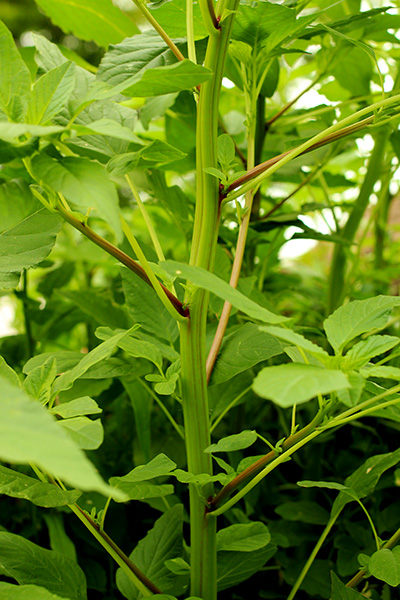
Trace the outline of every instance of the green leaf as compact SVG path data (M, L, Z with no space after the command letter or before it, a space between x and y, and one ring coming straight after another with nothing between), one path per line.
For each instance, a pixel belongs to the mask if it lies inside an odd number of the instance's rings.
M188 265L184 263L168 260L159 264L171 275L188 280L196 286L207 290L213 293L217 296L229 302L236 308L253 318L268 323L277 324L288 320L287 318L276 315L252 301L230 285L213 274L201 268Z
M57 425L65 429L79 448L87 450L93 450L98 448L102 444L104 436L103 426L100 419L92 420L85 416L79 416L61 420L57 422Z
M0 532L0 563L9 577L15 578L20 585L29 584L34 584L44 587L50 592L74 600L86 600L86 582L84 573L75 561L60 553L44 549L20 536L6 532Z
M26 123L18 123L0 122L0 139L12 142L13 141L17 143L19 137L26 135L36 137L50 136L65 131L65 127L52 125L51 126L37 125L33 125Z
M62 514L56 514L48 512L44 517L48 529L51 549L57 552L59 552L67 556L77 562L77 556L75 546L74 544L65 532L63 516Z
M21 387L21 382L16 372L10 367L2 356L0 356L0 377L8 381L8 383L12 385L17 387Z
M329 519L329 513L315 502L307 501L297 501L293 502L286 502L277 506L274 511L287 521L297 521L314 524L326 524ZM303 485L304 482L298 482L298 485Z
M98 163L83 158L71 157L62 158L57 161L49 156L42 154L34 157L32 161L32 169L39 182L45 189L49 187L56 192L62 193L74 209L84 213L88 209L96 209L96 215L109 223L116 235L118 241L122 239L118 198L115 186L110 180L104 167Z
M122 379L122 383L127 393L134 413L135 423L135 429L139 445L146 461L150 461L151 437L151 427L152 399L149 391L142 385L141 380L135 379L131 381L124 378Z
M390 350L395 346L400 343L400 338L387 335L371 335L365 340L363 340L354 345L346 354L341 364L342 368L351 369L357 369L363 366L372 358Z
M56 362L54 358L49 358L45 363L30 372L26 378L23 385L24 389L29 396L37 400L43 404L47 404L49 402L51 395L51 387L57 373L56 368Z
M359 499L369 495L375 488L382 474L388 469L398 464L400 460L400 449L390 453L378 455L371 457L351 475L345 481L345 486L353 490ZM341 512L344 507L352 499L346 494L341 492L334 503L331 511L331 515L335 515Z
M139 97L155 96L177 92L191 88L209 79L212 74L210 70L185 59L179 62L166 45L153 31L134 36L111 48L101 61L97 75L98 82L108 85L94 87L92 97L108 97L123 92L128 95Z
M337 391L338 399L341 402L345 405L351 407L355 406L360 401L361 395L364 389L366 382L365 378L355 371L351 371L346 373L350 386L349 388L340 390ZM341 364L342 369L344 370Z
M217 551L229 551L252 552L265 547L270 542L271 537L267 527L263 522L251 522L231 525L217 532Z
M340 353L349 341L370 330L383 328L387 324L392 308L400 304L400 298L388 296L377 296L364 300L357 300L340 307L324 321L324 327L329 341L336 353Z
M17 120L17 118L22 116L27 99L31 86L31 81L29 71L15 45L13 38L11 34L1 20L0 22L0 62L1 66L0 73L0 109L10 116L12 120Z
M167 311L157 296L152 288L134 274L124 267L121 271L126 304L129 312L134 321L139 324L144 330L170 342L174 342L179 333L176 322L173 318Z
M0 458L7 462L19 464L28 464L33 463L45 471L79 489L86 490L95 490L106 495L115 494L120 498L124 495L105 484L92 464L66 433L59 427L55 418L39 403L30 399L24 391L10 384L0 377L0 405L2 417L0 421Z
M157 520L153 528L148 533L145 538L140 541L129 557L141 571L145 573L154 584L165 592L170 591L173 587L176 577L165 565L165 561L182 556L183 505L175 505ZM116 578L118 590L129 600L136 600L141 597L137 589L121 569L118 569Z
M79 136L87 136L99 134L104 136L113 137L138 144L143 144L143 141L139 137L135 135L131 129L119 122L110 118L105 117L98 120L92 120L86 125L80 125L75 122L73 128ZM97 106L87 111L91 116L95 110L100 110L100 107ZM122 110L126 107L114 105L120 107L116 110ZM82 116L77 119L82 121ZM102 108L106 111L106 105ZM127 112L133 112L128 109Z
M340 371L325 369L310 365L293 363L264 368L258 374L253 383L253 390L260 396L272 400L281 407L287 407L304 403L310 400L320 394L324 395L341 389L348 388L350 384L345 374Z
M75 399L66 403L58 404L51 408L49 412L53 414L57 415L63 418L69 418L83 415L92 414L97 414L102 412L102 410L98 405L96 401L86 395L85 397Z
M390 366L382 365L378 365L376 366L372 365L364 367L360 371L361 375L366 378L372 377L381 378L393 379L400 382L400 368Z
M155 18L158 22L169 35L172 38L187 37L186 14L186 0L168 0L167 2L157 3L150 5ZM204 38L208 36L208 32L203 22L199 2L193 3L193 23L195 40Z
M116 345L132 356L138 358L143 358L150 361L154 364L161 370L163 363L163 357L161 352L157 346L147 341L137 339L127 334L119 339ZM96 337L105 340L111 339L115 336L115 332L109 328L105 327L99 327L96 331ZM118 331L118 335L122 335Z
M229 166L233 162L235 161L235 148L233 140L229 134L223 134L218 137L217 141L218 155L218 162L223 165Z
M39 141L36 137L26 142L15 141L12 143L0 139L0 163L5 164L12 161L17 158L22 158L30 156L38 150L39 145Z
M253 552L240 552L222 551L217 554L217 582L218 590L221 591L244 581L260 570L265 564L277 551L277 547L273 544L269 544L267 547Z
M0 224L0 289L11 289L18 285L21 270L30 268L45 259L50 252L55 242L56 236L62 226L62 221L58 215L49 213L39 202L34 199L26 185L22 183L11 182L0 185L0 206L5 215L5 219Z
M112 158L107 165L107 169L116 176L121 176L127 174L136 167L140 162L142 166L152 167L165 165L171 162L184 158L186 154L161 140L155 140L136 152L121 154Z
M372 555L368 563L368 572L379 580L385 581L389 585L393 587L400 585L400 547L397 546L392 550L386 548L379 550Z
M60 112L68 100L75 86L75 64L71 62L66 62L61 65L49 71L40 77L34 84L29 101L27 115L27 122L37 124L45 123L51 119Z
M124 483L143 482L157 477L170 475L172 471L176 468L176 464L164 454L159 454L148 463L144 465L140 465L136 467L126 475L122 477L112 477L110 480L111 485L119 486Z
M332 600L361 600L365 597L360 594L355 590L346 586L346 585L342 583L333 571L331 571L332 591Z
M181 469L177 469L171 474L176 477L178 481L182 483L186 483L195 484L201 487L209 483L214 482L218 482L222 484L220 485L225 485L228 481L227 475L223 473L212 475L205 473L197 473L199 474L190 473Z
M268 333L280 339L308 352L313 356L317 357L322 362L329 362L330 360L328 353L319 346L310 341L300 334L293 331L294 330L275 327L265 327L263 326L259 329Z
M99 294L98 290L84 289L78 291L70 290L60 292L62 296L72 302L101 325L105 325L116 328L127 328L129 325L129 320L123 307L115 303L108 297Z
M79 4L74 4L72 9L70 0L35 0L39 7L49 16L53 23L67 33L71 33L77 37L87 41L95 41L99 46L106 47L110 44L117 43L126 37L137 33L137 28L131 20L125 15L109 0L80 0Z
M68 600L65 596L61 596L53 594L43 587L34 585L21 585L21 586L3 582L0 582L0 595L3 600Z
M57 378L53 387L53 394L55 395L64 390L67 390L71 388L75 380L85 374L89 368L101 361L109 357L115 349L122 338L128 334L126 330L111 337L83 357L78 364L68 371Z
M216 444L212 444L203 451L209 453L222 452L229 452L239 450L246 448L250 446L256 441L257 437L257 433L255 431L245 430L240 433L231 435L221 439Z
M73 504L80 497L80 492L76 490L65 491L50 483L45 483L14 470L0 465L0 493L16 498L21 498L26 499L36 505L47 508L63 506L69 504Z

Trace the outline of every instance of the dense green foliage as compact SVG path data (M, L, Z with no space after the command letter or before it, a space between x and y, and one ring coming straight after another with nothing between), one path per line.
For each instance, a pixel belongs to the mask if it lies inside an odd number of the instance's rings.
M400 408L398 230L400 75L400 14L392 3L318 0L303 1L167 0L149 5L137 0L135 8L108 0L82 0L72 9L68 0L0 1L0 311L12 307L14 332L0 338L0 600L136 600L147 596L167 600L331 599L396 599L400 583L399 446ZM293 261L284 257L294 240L312 240L312 250Z

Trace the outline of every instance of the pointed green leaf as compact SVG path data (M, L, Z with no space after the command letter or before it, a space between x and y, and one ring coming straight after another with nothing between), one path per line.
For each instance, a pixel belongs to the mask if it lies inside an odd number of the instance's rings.
M97 414L102 412L102 410L98 405L96 401L86 395L85 397L75 399L71 401L64 403L56 405L50 409L50 413L57 415L63 418L69 418L83 415L92 414Z
M270 326L272 327L266 327L262 326L259 330L269 333L277 338L294 345L305 350L314 356L315 356L322 362L331 360L328 353L319 346L310 341L300 334L290 329L281 328Z
M222 452L229 452L238 450L246 448L250 446L255 442L257 438L257 434L255 431L245 430L238 434L234 434L226 437L220 440L216 444L212 444L203 451L209 453Z
M390 350L395 346L400 343L400 338L387 335L371 335L365 340L363 340L353 346L346 354L341 364L342 368L351 369L357 369L363 366L372 358Z
M0 139L8 141L13 141L17 142L19 137L25 135L40 137L51 135L65 131L65 127L52 125L48 126L40 125L34 125L26 123L18 123L0 122Z
M378 365L376 366L372 365L364 367L360 371L361 375L366 378L372 377L381 378L393 379L400 382L400 368L396 367L389 366L383 365Z
M0 465L0 493L16 498L21 498L26 499L38 506L41 506L46 508L62 506L69 504L73 504L80 497L80 492L76 490L66 491L63 490L53 484L45 483L16 471Z
M389 585L393 587L400 585L400 547L396 547L392 550L388 549L383 549L379 550L372 555L368 563L368 572L379 580L385 581Z
M112 485L119 485L124 482L142 482L162 476L167 476L176 468L176 464L164 454L160 454L144 465L140 465L136 467L126 475L122 477L114 477L109 480Z
M346 585L342 583L333 571L331 572L332 588L332 600L361 600L365 597L360 594L355 590L346 586Z
M154 16L158 22L169 35L172 38L187 37L186 12L186 0L168 0L167 2L155 3L149 6L154 12ZM195 39L201 39L207 37L208 32L203 22L199 2L193 3L193 22Z
M170 571L165 565L165 561L182 555L183 505L175 505L157 520L153 528L148 533L145 538L141 540L129 557L141 571L145 573L154 584L165 592L169 591L173 586L177 576ZM121 569L118 569L116 578L118 590L129 600L136 600L141 597L137 589Z
M115 186L109 178L106 169L98 163L87 159L74 157L62 158L58 161L43 153L34 157L32 161L32 169L35 175L44 187L49 187L56 192L62 193L73 208L83 213L90 209L95 209L95 215L109 223L115 233L118 241L122 238L118 197Z
M106 47L110 44L117 43L126 37L137 33L137 29L133 22L125 15L109 0L81 0L71 8L71 0L35 0L40 8L49 16L53 23L67 33L71 33L81 39L88 41L95 41L99 46Z
M31 81L29 71L15 45L12 35L1 20L0 23L0 63L1 67L0 72L0 108L14 120L17 115L18 110L16 106L18 100L22 108L26 102L31 86Z
M68 371L57 378L53 387L53 394L57 394L61 391L70 389L76 379L77 379L87 372L89 368L101 361L109 357L118 345L119 341L128 333L124 331L111 337L83 357L78 364Z
M15 579L21 584L36 584L45 588L50 592L74 600L86 600L86 582L84 573L75 561L60 553L44 549L20 536L6 532L0 532L0 563L5 570L7 575Z
M4 379L0 377L0 405L2 417L0 421L0 458L7 462L19 464L28 464L33 463L55 477L59 477L67 483L79 489L86 490L95 490L106 495L113 494L122 497L119 492L105 484L83 452L76 446L68 434L62 430L53 416L41 405L37 401L31 400L23 390L11 385Z
M143 144L143 141L139 137L134 134L132 130L120 123L110 118L105 117L98 120L91 121L86 125L80 125L75 122L72 128L81 136L85 136L99 134L104 136L113 137L138 144ZM124 106L119 108L124 109ZM88 112L92 113L94 110ZM100 107L94 107L98 109Z
M107 165L107 169L116 176L121 176L127 174L136 167L139 163L144 166L150 167L161 166L184 158L186 154L161 140L155 140L136 152L121 154L112 158Z
M172 276L188 280L196 286L207 290L213 293L217 296L229 302L236 308L253 318L268 323L277 324L288 320L287 318L274 314L251 300L217 276L201 268L188 265L184 263L169 260L161 263L161 266Z
M321 506L314 502L308 501L303 501L299 501L289 502L285 502L279 505L275 508L275 512L287 521L296 521L314 524L326 524L329 520L329 512L322 508ZM298 482L298 484L304 487L309 487L305 485L303 486L304 482Z
M186 483L195 484L201 487L209 483L214 482L218 482L224 485L228 482L228 478L226 474L220 473L215 475L211 475L206 473L200 473L196 474L190 473L181 469L177 469L171 474L176 477L178 481L182 483Z
M152 362L161 370L163 363L163 358L161 353L157 346L149 342L135 338L129 335L125 335L125 337L119 338L117 345L126 352L132 356L138 358L143 358ZM96 331L96 337L105 340L111 339L115 334L109 327L99 327Z
M384 327L388 321L392 308L400 304L400 297L378 296L377 297L361 300L354 301L340 307L324 321L324 327L329 341L336 353L340 353L348 342L362 334L370 331L374 329L380 329Z
M37 400L43 404L47 404L50 399L51 393L51 387L57 373L56 368L56 362L54 358L49 358L45 363L30 372L26 378L23 385L24 389L30 397Z
M0 376L6 380L12 385L17 387L21 387L21 382L16 372L10 367L2 356L0 356Z
M57 426L64 428L68 433L79 448L87 450L95 450L102 444L104 436L104 430L100 419L92 420L85 416L79 416L61 420L57 422Z
M0 595L3 600L68 600L65 596L61 596L53 594L43 587L34 585L16 585L4 582L0 582Z
M224 551L218 552L217 559L217 586L219 591L226 589L246 580L261 569L265 564L277 551L277 547L271 543L267 547L251 552L240 552Z
M28 106L27 118L28 122L35 124L45 123L60 112L67 101L73 90L75 85L75 64L71 62L66 62L61 65L49 71L40 77L35 83L33 87Z
M337 390L348 388L350 384L345 374L340 371L325 369L310 365L294 363L264 368L258 374L253 383L253 390L260 396L271 400L280 406L287 407L307 402L319 394L327 394Z
M65 531L63 515L52 512L48 512L44 517L48 529L51 549L57 552L59 552L67 556L77 562L77 556L75 546Z
M229 134L223 134L218 137L217 141L218 155L218 161L223 165L229 166L233 162L235 161L235 148L233 140Z
M264 547L270 542L271 538L268 528L264 523L260 522L234 524L218 531L217 536L217 551L229 551L252 552L260 549Z

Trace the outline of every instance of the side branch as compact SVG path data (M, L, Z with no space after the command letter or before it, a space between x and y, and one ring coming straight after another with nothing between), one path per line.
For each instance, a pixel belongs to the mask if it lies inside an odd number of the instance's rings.
M97 245L120 262L137 275L151 287L153 286L149 278L142 267L128 255L112 244L100 236L84 223L67 211L59 204L57 210L66 221ZM182 303L173 293L160 283L162 289L169 300L179 314L184 317L189 317L189 309L184 307Z

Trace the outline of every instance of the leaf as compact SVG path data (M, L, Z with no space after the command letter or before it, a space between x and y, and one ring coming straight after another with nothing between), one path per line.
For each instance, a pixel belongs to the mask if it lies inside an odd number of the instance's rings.
M56 395L61 391L70 389L73 385L74 381L86 373L90 367L109 357L118 345L119 341L127 334L126 330L111 337L106 341L99 345L81 359L78 364L68 371L57 378L53 387L53 394Z
M26 499L36 505L47 508L63 506L74 503L80 497L80 492L76 490L65 491L53 484L45 483L14 470L0 465L0 493L16 498L21 498Z
M92 414L97 414L102 412L102 410L98 405L96 401L86 395L85 397L75 399L66 403L58 404L51 408L49 412L53 414L57 415L63 418L69 418L83 415Z
M221 485L225 485L228 481L227 475L223 473L212 475L205 473L197 473L199 474L190 473L181 469L177 469L171 474L176 477L179 482L188 484L188 483L197 485L201 487L209 483L216 482L218 481Z
M186 154L161 140L155 140L137 151L119 155L112 158L107 165L107 169L115 176L121 176L127 174L132 170L140 163L145 167L152 167L165 165L169 163L184 158Z
M40 586L32 585L16 585L4 582L0 582L0 595L3 600L66 600L65 596L61 597L50 592L46 589Z
M280 323L288 320L287 318L276 315L252 301L230 285L213 274L199 267L191 266L184 263L169 260L159 264L171 275L188 280L196 286L207 290L213 293L217 296L229 302L236 308L253 318L268 323Z
M86 125L80 125L75 122L72 128L81 136L89 136L99 134L106 136L113 137L138 144L143 144L143 141L139 137L135 135L131 129L119 122L110 118L105 117L98 120L91 121ZM123 110L126 107L115 105L116 106ZM94 108L99 111L100 107L97 106ZM93 109L87 112L93 113ZM104 110L106 110L104 105Z
M105 325L116 328L129 328L129 320L125 311L122 306L115 303L108 297L99 294L98 290L84 289L78 291L70 290L61 292L62 296L72 302L101 325Z
M48 126L40 125L33 125L26 123L12 123L1 121L0 124L0 139L11 141L18 142L18 138L24 135L27 135L35 137L42 137L54 135L65 131L65 127L52 125Z
M154 16L157 21L169 35L172 38L187 37L186 14L186 0L168 0L167 2L155 3L149 7L154 11ZM193 18L194 34L195 40L204 38L208 36L208 32L203 22L199 2L193 3Z
M126 37L137 33L137 29L133 22L108 0L80 0L79 4L74 3L70 0L35 0L39 7L49 16L53 23L61 28L64 32L71 33L81 39L88 41L95 41L99 46L106 47L110 44L117 43Z
M285 502L279 505L275 508L275 512L287 521L297 521L314 524L326 524L329 519L329 513L315 502L307 501L296 501L294 502ZM304 482L298 482L298 485L303 485Z
M40 77L34 84L29 101L27 113L27 122L35 124L46 123L61 111L69 98L75 86L75 64L71 62L66 62L61 65L49 71Z
M17 387L21 387L21 382L17 374L6 362L4 358L0 355L0 377L8 381L8 383L12 385Z
M179 333L176 322L173 318L167 311L153 290L143 281L127 269L121 269L124 293L128 310L133 320L140 325L144 330L170 342L174 342Z
M245 523L235 524L222 529L217 532L217 551L229 551L252 552L265 547L270 542L271 537L267 527L263 522Z
M250 446L255 442L257 438L257 434L255 431L245 430L238 434L234 434L221 439L216 444L212 444L203 451L209 453L222 452L229 452L239 450L246 448Z
M146 461L150 461L151 437L151 422L152 404L153 402L149 391L141 384L140 380L136 379L132 381L123 378L122 383L127 393L134 413L135 425L135 429L139 445Z
M77 556L75 546L74 544L65 532L64 523L62 514L47 513L44 518L48 529L51 549L57 552L59 552L67 556L77 562Z
M371 335L365 340L363 340L354 345L346 354L341 364L342 368L351 369L357 369L363 366L372 358L390 350L395 346L400 343L400 338L387 335Z
M100 419L92 420L84 416L79 416L61 420L57 422L57 425L65 429L79 448L87 450L93 450L98 448L102 444L104 436L103 426Z
M333 571L331 571L332 591L332 600L362 600L365 596L361 595L355 590L346 586L346 585L342 583Z
M5 289L15 288L18 284L21 270L30 268L46 258L54 245L57 234L61 228L62 222L59 216L48 212L45 208L40 208L24 220L7 230L0 233L0 288Z
M233 333L225 338L212 374L211 385L218 384L227 381L236 375L252 367L262 361L266 360L283 352L283 347L277 339L263 330L256 325L251 323L246 323Z
M93 88L92 98L111 96L122 92L128 95L139 97L155 96L172 93L191 88L209 79L212 74L209 69L193 63L187 59L177 62L176 58L166 44L155 35L155 31L134 36L111 48L102 59L97 74L98 83L108 84L106 87L99 85Z
M0 62L1 66L0 73L0 109L10 116L12 120L17 120L18 112L22 113L31 87L31 81L29 71L16 47L12 36L10 32L0 19Z
M221 591L244 581L260 570L265 564L277 551L277 547L273 544L269 544L267 547L253 552L228 552L222 551L217 554L217 582L218 590Z
M170 591L177 577L165 565L165 561L182 556L183 505L175 505L157 520L154 526L138 544L129 557L140 570L158 587L166 592ZM122 570L118 569L116 578L118 590L129 600L135 600L140 598L140 593Z
M361 375L366 378L372 377L381 378L393 379L399 382L400 378L400 368L390 366L382 365L378 365L376 366L373 365L364 367L360 371Z
M331 359L328 353L319 346L310 341L300 334L289 329L274 327L265 327L263 326L259 329L268 333L280 339L304 350L316 357L322 362L327 362Z
M232 139L229 134L223 134L218 137L217 141L218 155L218 162L223 165L229 166L233 162L235 161L235 148L234 143Z
M15 141L11 143L0 139L0 163L5 164L12 161L17 158L22 158L30 156L38 150L39 145L39 141L37 138L33 138L25 142Z
M320 394L324 395L340 389L348 388L350 384L345 374L337 370L329 370L310 365L293 363L270 367L266 367L259 372L253 383L253 390L260 396L272 400L281 407L287 407L304 403L310 400Z
M386 325L393 307L400 304L400 298L388 296L378 296L364 300L357 300L340 307L324 321L324 327L329 341L336 353L340 353L348 342L362 334L370 331L374 329L381 329Z
M162 476L167 476L176 468L176 464L164 454L160 454L145 465L140 465L136 467L126 475L122 477L112 477L110 480L111 485L118 486L124 483L142 482Z
M62 193L73 208L81 212L86 212L87 209L96 209L96 215L109 223L116 235L118 241L122 240L118 198L115 186L110 180L104 167L98 163L83 158L71 157L61 158L57 161L49 156L42 154L34 157L32 161L32 169L39 182L45 189L49 187L56 192Z
M368 572L379 580L385 581L389 585L393 587L400 585L400 547L397 546L392 550L386 548L379 550L372 555L368 563Z
M383 473L388 469L398 464L400 460L400 448L392 453L382 454L371 457L352 474L345 481L345 486L353 490L359 499L369 495L374 489ZM336 498L331 511L331 516L339 514L346 504L352 500L348 495L342 493Z
M51 387L56 375L56 362L54 358L49 358L45 363L30 372L26 378L23 385L24 389L29 396L37 400L43 404L47 404L49 402L51 394Z
M365 378L361 375L355 371L351 371L346 373L350 386L349 388L340 390L337 391L338 400L347 406L352 407L356 405L360 401L362 392L363 392L366 382ZM342 369L344 370L341 364Z
M4 379L0 377L0 405L2 417L0 421L0 458L7 462L19 464L28 464L33 463L45 471L79 489L86 490L95 490L106 495L115 494L120 497L122 496L118 491L111 488L103 482L94 467L83 453L73 442L70 438L58 425L56 421L43 406L29 398L23 390L11 385Z
M129 335L125 330L126 335L124 337L120 337L117 343L118 346L132 356L139 358L143 358L150 361L154 364L161 370L163 363L163 358L160 350L153 344L147 341L137 339ZM106 340L110 339L117 334L109 328L103 327L99 327L96 331L96 337ZM122 335L119 331L117 335Z
M75 561L60 553L44 549L20 536L6 532L0 532L0 563L9 577L15 578L20 585L29 584L34 584L44 587L50 592L74 600L86 600L86 582L84 573Z

